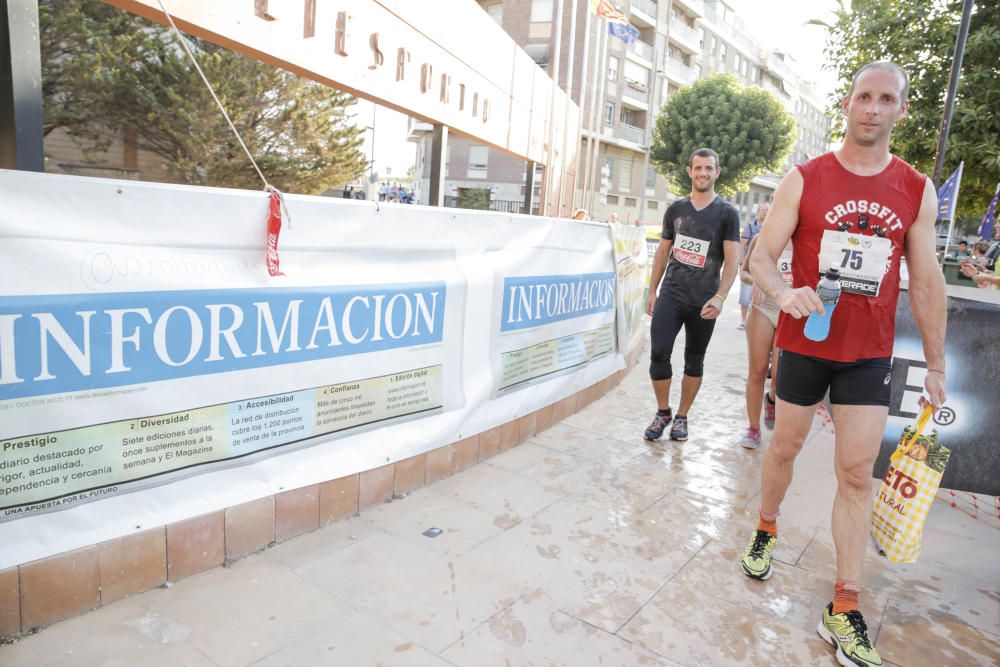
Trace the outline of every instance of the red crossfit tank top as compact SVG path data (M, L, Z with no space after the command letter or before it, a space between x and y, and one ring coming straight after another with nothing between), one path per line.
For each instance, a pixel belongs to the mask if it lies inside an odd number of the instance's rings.
M854 236L852 243L869 247L874 243L866 238L880 234L891 242L891 253L876 296L842 292L832 319L829 337L823 342L810 341L803 334L806 318L796 319L785 313L781 313L777 334L777 346L795 353L841 362L890 357L893 349L900 263L907 231L918 215L927 178L895 155L883 172L873 176L858 176L844 168L833 153L829 152L797 167L805 181L799 207L799 221L793 237L793 287L816 286L819 280L819 255L825 232L845 231ZM841 250L849 260L850 250ZM868 287L875 290L877 280Z

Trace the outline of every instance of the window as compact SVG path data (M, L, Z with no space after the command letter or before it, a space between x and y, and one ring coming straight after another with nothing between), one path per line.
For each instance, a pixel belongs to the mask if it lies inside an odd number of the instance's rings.
M725 62L727 55L727 45L723 43L720 46L720 50L719 57L720 61Z
M626 197L625 200L625 206L628 207L635 207L637 202L636 198L630 197Z
M553 14L553 4L552 0L531 0L530 22L551 22Z
M756 206L757 206L760 200L760 192L754 192L753 195L753 200L754 208L756 211Z
M609 57L608 70L608 81L617 81L618 77L619 67L619 59L613 56Z
M614 123L615 111L615 104L612 102L607 102L605 110L604 125L607 127L613 127Z
M619 203L619 197L615 195L607 195L607 204L610 205L618 205Z
M714 58L718 53L718 42L717 38L713 34L711 41L711 53Z
M485 146L480 146L474 145L469 147L468 160L468 170L467 177L472 178L484 178L487 176L488 168L489 148Z
M648 210L658 210L658 202L655 200L648 200L647 202L647 206Z
M489 4L484 7L487 13L498 25L502 25L503 2L497 2L495 3Z
M742 68L742 58L738 53L734 57L734 71L740 72Z
M705 42L706 34L704 29L700 29L698 30L699 36L699 46L703 48L705 44Z
M627 60L624 69L624 78L628 81L637 83L648 87L650 71L647 68Z
M651 167L647 169L646 182L646 188L655 188L656 178L656 171Z
M616 176L616 181L618 185L618 190L623 191L632 191L633 160L628 158L617 160L618 172Z

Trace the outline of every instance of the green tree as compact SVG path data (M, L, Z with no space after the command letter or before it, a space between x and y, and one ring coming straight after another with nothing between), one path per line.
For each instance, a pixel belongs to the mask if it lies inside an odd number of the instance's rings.
M716 184L716 190L727 197L747 189L752 178L768 171L778 172L794 143L795 121L776 98L764 89L744 87L733 75L717 75L704 78L682 89L670 98L656 117L651 160L666 177L676 192L688 192L692 186L685 168L692 152L701 147L713 148L720 156L722 172Z
M94 0L50 0L40 3L45 134L61 126L91 151L101 151L125 127L135 128L139 147L162 157L168 163L166 179L184 183L258 189L260 181L190 61L169 29ZM350 96L209 43L189 37L194 54L268 181L284 191L316 194L356 177L366 168L360 129L348 123L347 108L354 100Z
M490 206L490 196L491 192L489 188L465 188L459 187L458 192L457 203L459 208L468 209L489 210Z
M852 0L849 5L841 0L832 25L814 21L829 28L826 51L831 67L838 73L841 84L831 100L831 112L841 118L840 106L854 74L865 62L891 59L910 74L909 110L907 116L893 129L891 150L928 175L932 174L953 54L961 16L962 1L956 0ZM963 161L965 162L958 203L958 216L982 216L1000 178L1000 2L977 2L971 21L942 176L942 181Z

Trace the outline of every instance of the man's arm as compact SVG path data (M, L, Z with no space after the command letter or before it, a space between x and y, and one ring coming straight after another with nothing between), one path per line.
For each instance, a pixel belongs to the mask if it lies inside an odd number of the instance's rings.
M647 305L647 313L652 316L657 296L657 292L670 256L673 240L661 239L654 254L653 263L650 276L649 291Z
M777 267L777 260L791 238L798 224L799 206L804 182L800 172L793 168L782 180L777 189L765 224L757 238L757 246L750 263L754 284L761 289L787 313L798 319L816 311L823 313L822 303L812 287L792 289L786 285Z
M925 387L935 409L940 408L946 400L945 385L945 361L944 352L947 312L947 300L944 276L936 261L934 225L938 208L936 192L929 178L925 187L918 217L908 230L905 239L905 252L909 277L909 297L915 323L920 333L928 369L925 379Z
M750 259L752 256L756 247L758 237L755 237L749 244L745 255L740 267L740 279L743 284L749 285L753 284L752 276L750 272Z

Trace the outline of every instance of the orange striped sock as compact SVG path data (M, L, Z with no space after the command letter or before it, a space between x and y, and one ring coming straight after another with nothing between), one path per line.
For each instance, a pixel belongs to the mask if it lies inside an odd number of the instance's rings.
M778 513L768 514L759 509L759 520L757 530L762 530L775 537L777 536L777 519Z
M858 610L858 602L860 586L857 582L844 580L837 580L835 584L833 606L832 613L839 614L854 610Z

